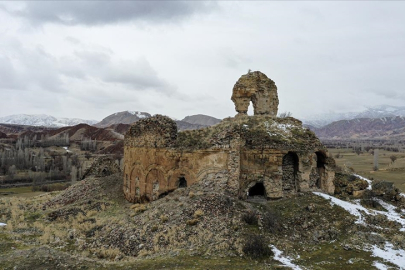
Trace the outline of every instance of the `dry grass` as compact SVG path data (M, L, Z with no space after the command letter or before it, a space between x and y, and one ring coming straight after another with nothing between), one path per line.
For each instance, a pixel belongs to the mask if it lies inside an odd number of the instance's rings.
M341 157L339 158L335 158L337 165L343 168L353 168L356 173L368 178L378 180L384 180L394 182L395 186L399 188L400 190L405 191L405 153L394 152L383 150L379 150L379 171L373 171L374 161L374 156L370 153L361 153L359 156L350 149L329 149L330 154L334 157L339 153ZM390 156L396 156L397 160L393 163Z

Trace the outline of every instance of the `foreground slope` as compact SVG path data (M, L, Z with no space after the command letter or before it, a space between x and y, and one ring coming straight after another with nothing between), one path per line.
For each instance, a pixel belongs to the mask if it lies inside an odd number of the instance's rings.
M374 199L380 203L381 209L359 208L357 201L343 201L329 195L306 193L275 201L242 201L227 194L220 179L199 183L189 187L176 190L165 197L146 205L133 205L126 202L121 194L120 175L114 175L102 178L89 177L62 192L42 195L32 199L12 198L1 198L0 203L1 221L8 225L0 228L0 264L2 269L56 269L125 269L129 268L146 269L176 268L181 269L273 269L280 265L287 264L298 269L347 269L370 269L383 265L398 269L405 243L403 209L382 201L383 197ZM259 235L259 243L268 249L263 253L251 247L253 254L249 248L249 241ZM351 208L359 209L357 213L349 212ZM396 220L389 217L397 213Z

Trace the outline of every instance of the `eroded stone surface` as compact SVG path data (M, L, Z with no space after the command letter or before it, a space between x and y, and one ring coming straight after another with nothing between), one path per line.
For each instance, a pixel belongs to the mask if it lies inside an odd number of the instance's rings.
M276 116L278 111L279 100L278 99L277 88L274 82L270 79L264 74L259 71L249 72L241 77L236 83L233 89L233 93L231 99L235 104L235 108L238 114L247 114L248 108L251 101L254 109L254 115L265 115Z

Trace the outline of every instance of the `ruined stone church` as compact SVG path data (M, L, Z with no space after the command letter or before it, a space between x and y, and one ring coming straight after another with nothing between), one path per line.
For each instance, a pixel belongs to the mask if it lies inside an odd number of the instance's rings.
M229 193L243 199L250 196L262 196L268 199L276 199L300 192L319 190L332 194L334 191L335 161L327 155L327 150L312 131L303 127L301 121L291 117L277 118L279 100L275 83L260 71L244 74L235 84L231 98L238 114L232 118L227 118L215 126L194 130L178 132L176 124L170 117L158 115L134 123L125 135L124 146L124 178L123 189L126 199L131 202L145 202L155 200L178 188L184 188L206 179L222 182ZM253 104L254 116L247 116L249 104Z

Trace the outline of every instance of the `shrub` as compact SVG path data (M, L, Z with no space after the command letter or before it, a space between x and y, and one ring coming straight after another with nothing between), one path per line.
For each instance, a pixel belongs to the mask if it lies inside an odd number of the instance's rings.
M363 197L360 201L361 205L371 208L379 210L385 210L385 208L378 202L374 196L373 192L370 190L366 190L364 194L363 193Z
M267 257L273 255L273 253L266 243L265 244L265 240L262 236L258 235L251 235L247 237L243 246L242 251L248 256L255 259L258 258Z
M270 211L268 211L264 213L262 217L262 224L265 229L271 233L276 233L280 231L281 229L280 219L278 214L274 212Z
M160 218L161 222L164 223L168 221L169 220L168 216L164 215L161 215Z
M192 226L196 225L199 221L198 219L190 219L192 220L188 220L186 223L187 225Z
M248 211L241 215L241 217L243 222L250 225L256 225L258 224L258 220L257 213L254 211Z
M196 210L194 214L194 218L196 218L196 219L204 215L204 213L201 209L197 209L199 210Z

